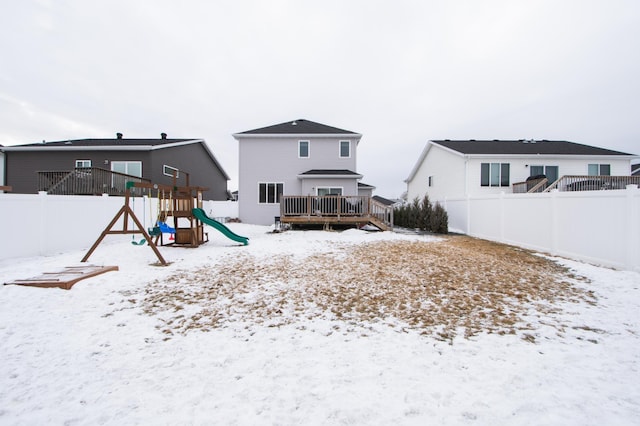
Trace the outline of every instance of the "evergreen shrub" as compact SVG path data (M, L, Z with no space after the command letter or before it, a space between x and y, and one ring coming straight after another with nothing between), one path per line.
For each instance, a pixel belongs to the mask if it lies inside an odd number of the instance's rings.
M409 203L401 206L394 209L394 225L406 228L446 234L448 231L448 216L446 210L437 202L434 206L426 194L421 201L417 197Z

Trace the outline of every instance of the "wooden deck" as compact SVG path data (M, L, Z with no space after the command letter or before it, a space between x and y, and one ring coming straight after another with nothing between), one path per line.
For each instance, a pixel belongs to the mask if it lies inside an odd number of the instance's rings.
M297 225L320 225L327 226L336 225L359 226L369 224L373 225L382 230L390 230L393 226L393 209L377 202L368 196L282 196L280 203L280 222Z

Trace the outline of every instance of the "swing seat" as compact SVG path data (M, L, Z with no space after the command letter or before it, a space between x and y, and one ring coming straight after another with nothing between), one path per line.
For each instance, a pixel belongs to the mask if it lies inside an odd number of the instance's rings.
M144 245L146 242L146 238L145 240L144 238L139 241L132 240L131 243L134 245L139 245L137 246Z
M155 226L152 228L148 228L148 234L153 237L154 236L158 236L162 233L160 228L159 226Z
M175 229L169 226L164 222L158 221L157 223L159 230L163 233L175 234Z

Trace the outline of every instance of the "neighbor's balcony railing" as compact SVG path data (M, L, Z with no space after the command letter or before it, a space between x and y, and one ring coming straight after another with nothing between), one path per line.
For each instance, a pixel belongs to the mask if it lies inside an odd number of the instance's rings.
M579 191L602 190L608 190L625 189L628 184L640 185L640 176L585 176L569 175L563 176L555 182L547 187L544 192L548 192L555 188L561 191Z
M126 188L126 183L130 181L139 182L150 182L149 180L134 176L98 168L89 167L87 168L77 168L71 171L41 171L37 172L37 190L56 195L99 195L103 194L116 195L124 195Z
M627 185L631 184L640 185L640 176L596 176L574 175L563 176L553 183L549 183L546 178L529 180L512 184L512 189L513 193L529 193L548 192L554 189L561 191L575 191L604 190L625 189Z
M354 217L373 218L391 226L393 222L393 209L378 202L367 196L281 196L280 207L282 218L295 216L300 217Z
M542 178L538 179L530 179L524 182L512 183L512 193L526 193L543 192L547 187L549 182L547 178Z

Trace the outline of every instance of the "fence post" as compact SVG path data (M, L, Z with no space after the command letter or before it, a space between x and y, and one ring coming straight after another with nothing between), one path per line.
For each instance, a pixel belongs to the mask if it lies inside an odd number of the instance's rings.
M505 243L505 234L504 230L505 226L505 192L501 191L499 195L499 210L500 208L499 215L500 226L499 230L500 234L499 238L501 243Z
M471 235L471 198L470 194L466 194L466 235Z
M48 236L45 234L47 230L45 226L46 222L45 218L47 210L47 206L46 206L48 194L47 191L39 191L38 194L40 207L39 211L38 236L38 255L42 255L46 254L45 247L45 242Z
M551 204L550 208L551 214L551 224L550 229L551 235L550 241L551 245L550 250L550 254L555 255L557 254L558 246L559 231L558 216L558 202L557 200L559 192L558 189L553 189L550 191L551 197Z
M629 270L640 271L640 265L639 240L640 236L638 220L637 220L639 212L638 209L639 200L636 199L640 197L638 185L626 185L626 206L625 210L626 214L626 224L627 232L625 232L626 240L626 257L625 268Z

